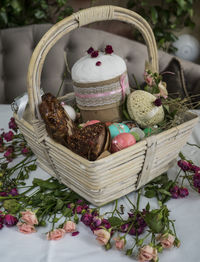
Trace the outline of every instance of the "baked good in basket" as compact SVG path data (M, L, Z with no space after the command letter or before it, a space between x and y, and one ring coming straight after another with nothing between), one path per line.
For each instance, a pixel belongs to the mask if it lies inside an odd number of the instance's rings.
M76 100L77 105L80 109L83 121L97 119L101 121L120 121L122 117L121 110L121 106L125 100L125 96L130 93L126 63L122 58L114 53L112 46L107 45L104 50L100 51L90 47L87 52L88 54L79 59L73 66L71 72Z

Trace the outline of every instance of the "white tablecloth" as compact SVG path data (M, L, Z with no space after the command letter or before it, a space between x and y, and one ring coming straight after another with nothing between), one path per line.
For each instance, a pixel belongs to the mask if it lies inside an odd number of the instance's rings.
M70 235L66 234L64 238L58 241L47 241L45 238L45 234L50 228L39 228L36 234L25 235L18 232L16 227L10 228L4 227L0 232L0 262L7 262L79 262L116 262L121 261L125 262L132 261L137 261L132 257L128 257L122 252L118 251L114 248L108 251L106 251L98 244L89 228L81 223L78 224L79 235L74 237ZM200 262L199 248L200 238L200 195L190 189L189 192L189 197L184 199L170 200L167 204L168 208L171 210L170 217L175 220L177 234L181 241L181 247L165 251L159 255L161 262L167 262L171 261L182 262ZM12 114L9 105L0 105L0 128L8 129L8 121ZM200 165L200 151L194 147L185 146L183 152L198 165ZM200 145L200 121L195 128L189 142ZM33 177L48 178L48 174L39 168L30 175ZM142 198L141 206L145 206L149 200L151 207L157 208L157 200ZM171 177L177 172L175 167L168 171ZM135 192L128 195L130 199L134 200L136 196ZM120 202L127 206L129 205L124 198L120 198ZM112 208L112 204L105 206L104 210L109 210Z

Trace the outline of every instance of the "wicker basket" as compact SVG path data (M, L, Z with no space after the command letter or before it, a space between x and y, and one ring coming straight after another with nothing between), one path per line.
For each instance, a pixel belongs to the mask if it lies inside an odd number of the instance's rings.
M96 21L111 20L118 20L132 24L142 33L147 45L149 62L154 72L158 72L158 63L156 43L151 29L148 23L140 16L134 12L119 7L111 6L99 6L80 11L54 25L43 37L35 49L30 62L28 73L28 85L29 105L22 119L19 119L16 114L14 116L21 132L24 136L32 150L37 157L39 165L50 174L58 179L90 202L97 206L103 205L132 191L136 190L168 169L178 154L181 148L186 142L195 124L198 120L197 116L187 112L185 119L185 123L156 135L153 135L128 148L93 162L85 159L72 152L68 149L52 140L47 134L44 122L41 119L38 110L38 106L41 102L40 85L40 81L43 64L46 56L51 47L64 35L73 30L79 27Z

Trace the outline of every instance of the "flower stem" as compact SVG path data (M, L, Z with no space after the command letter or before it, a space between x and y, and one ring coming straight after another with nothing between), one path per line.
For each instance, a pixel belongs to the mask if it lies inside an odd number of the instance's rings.
M175 178L174 182L175 184L181 172L181 169L180 169L176 177Z
M125 196L128 201L133 207L134 211L135 210L135 206L128 197L126 194Z
M141 188L138 192L137 203L136 209L139 210L139 207L141 195Z
M200 146L196 145L197 144L192 144L188 142L187 143L188 145L193 146L194 146L200 149Z

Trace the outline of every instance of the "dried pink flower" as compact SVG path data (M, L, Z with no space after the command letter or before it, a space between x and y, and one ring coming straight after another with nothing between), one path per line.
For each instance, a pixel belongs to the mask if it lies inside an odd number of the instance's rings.
M14 130L16 132L18 128L14 118L12 117L11 116L9 124L9 128Z
M177 163L180 168L184 171L186 171L190 170L191 166L191 165L188 161L184 160L179 160Z
M176 185L174 186L170 189L170 191L172 198L177 199L179 196L179 187Z
M105 245L108 243L108 242L110 238L110 233L104 229L98 229L100 230L95 230L94 232L94 236L95 235L97 236L96 240L100 243L98 244Z
M58 240L64 237L65 233L65 230L63 229L57 228L59 229L54 229L54 230L47 233L47 240Z
M63 229L64 229L66 233L73 232L76 230L76 224L72 221L66 221L63 227Z
M7 142L11 141L14 137L14 133L12 131L8 131L10 132L4 133L4 138Z
M77 236L79 233L79 231L75 231L77 232L72 232L72 236Z
M161 244L163 248L170 248L174 245L175 237L172 235L168 233L165 233L165 234L158 236L157 241L158 239Z
M8 194L8 195L17 196L19 194L17 188L12 188Z
M139 262L144 262L153 261L151 260L156 261L157 259L157 249L152 247L153 246L147 245L143 246L141 249L140 247L138 258Z
M37 225L38 223L37 217L36 216L34 212L27 210L28 211L21 212L22 217L21 218L24 222L30 225Z
M87 212L88 213L83 214L81 218L81 221L87 226L88 226L92 223L93 219L93 215L92 214Z
M115 247L119 250L123 250L125 245L125 241L126 242L124 238L120 239L122 238L119 237L115 238L114 239L115 243Z
M4 152L4 157L6 157L8 161L12 161L13 153L13 147L8 147L5 153Z
M36 232L36 230L34 226L32 225L31 225L24 223L19 222L18 224L17 222L17 226L20 232L26 234L28 234Z
M9 227L13 226L17 224L18 220L15 216L8 214L7 213L4 217L4 224L8 227Z
M186 188L181 187L180 189L179 187L179 195L182 199L183 198L189 195L188 189Z
M29 148L25 147L21 150L21 152L23 155L27 155L29 152Z
M147 84L147 85L151 87L151 86L155 85L155 81L152 75L150 74L146 71L144 73L144 79Z
M162 101L161 98L157 98L154 102L155 106L159 107L160 106L162 105Z

